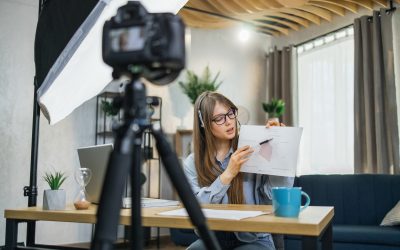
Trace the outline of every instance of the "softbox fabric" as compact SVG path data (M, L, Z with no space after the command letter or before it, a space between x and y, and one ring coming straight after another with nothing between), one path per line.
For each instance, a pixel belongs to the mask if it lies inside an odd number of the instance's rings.
M55 0L47 0L44 4L38 20L35 38L34 57L36 72L36 77L39 88L40 87L50 69L73 35L92 10L98 1L96 0L65 0L61 1Z
M83 103L100 93L111 80L111 71L113 70L102 61L101 44L102 30L104 22L116 14L117 8L127 3L127 0L100 0L92 9L90 13L74 34L50 69L38 90L38 100L41 110L51 125L56 123L64 118ZM149 12L172 12L176 14L188 0L143 0L142 3ZM45 71L40 72L42 76ZM63 31L59 30L55 33Z

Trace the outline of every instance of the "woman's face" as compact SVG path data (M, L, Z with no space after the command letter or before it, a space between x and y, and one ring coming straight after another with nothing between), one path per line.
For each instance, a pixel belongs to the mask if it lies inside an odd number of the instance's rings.
M229 113L227 112L234 112L231 108L224 105L218 102L217 102L214 108L213 113L211 124L211 131L214 136L218 139L223 140L231 140L235 137L236 133L236 118L229 118L227 114ZM225 123L221 122L225 119ZM218 125L217 123L222 123L222 124Z

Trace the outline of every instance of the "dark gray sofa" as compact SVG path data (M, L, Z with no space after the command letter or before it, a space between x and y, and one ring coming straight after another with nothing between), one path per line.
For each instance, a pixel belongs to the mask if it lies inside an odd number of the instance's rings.
M400 249L400 226L384 227L379 225L387 212L391 210L400 199L400 175L392 175L360 174L358 175L308 175L296 177L294 185L302 187L303 191L307 192L311 198L311 205L318 206L334 206L335 212L333 223L333 246L334 250L377 250ZM198 237L190 230L172 229L171 232L171 239L178 245L188 245ZM301 238L296 236L285 236L285 250L301 249Z
M358 174L354 175L308 175L295 178L295 186L299 186L311 196L311 205L318 206L334 206L333 231L333 246L335 250L342 250L346 249L357 250L357 249L370 250L400 249L400 226L379 226L386 213L392 209L400 199L400 175ZM285 236L285 249L289 250L294 249L301 249L301 238L293 236Z

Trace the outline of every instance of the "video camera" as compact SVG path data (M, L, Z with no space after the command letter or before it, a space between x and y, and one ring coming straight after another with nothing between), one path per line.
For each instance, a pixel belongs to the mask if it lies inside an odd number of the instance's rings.
M142 75L148 80L160 85L166 84L174 80L185 66L185 30L184 25L179 17L171 13L156 13L152 14L147 12L140 2L132 1L119 8L116 15L104 24L103 30L102 47L102 53L104 62L114 68L117 73L121 73L126 72L135 73L139 70Z

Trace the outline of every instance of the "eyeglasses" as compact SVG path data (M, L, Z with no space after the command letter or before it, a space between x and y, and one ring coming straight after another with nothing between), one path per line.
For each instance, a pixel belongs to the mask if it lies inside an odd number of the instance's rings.
M217 125L221 125L225 124L226 120L226 117L230 117L228 118L232 119L236 118L237 114L237 110L232 108L225 114L221 114L211 120L217 124Z

